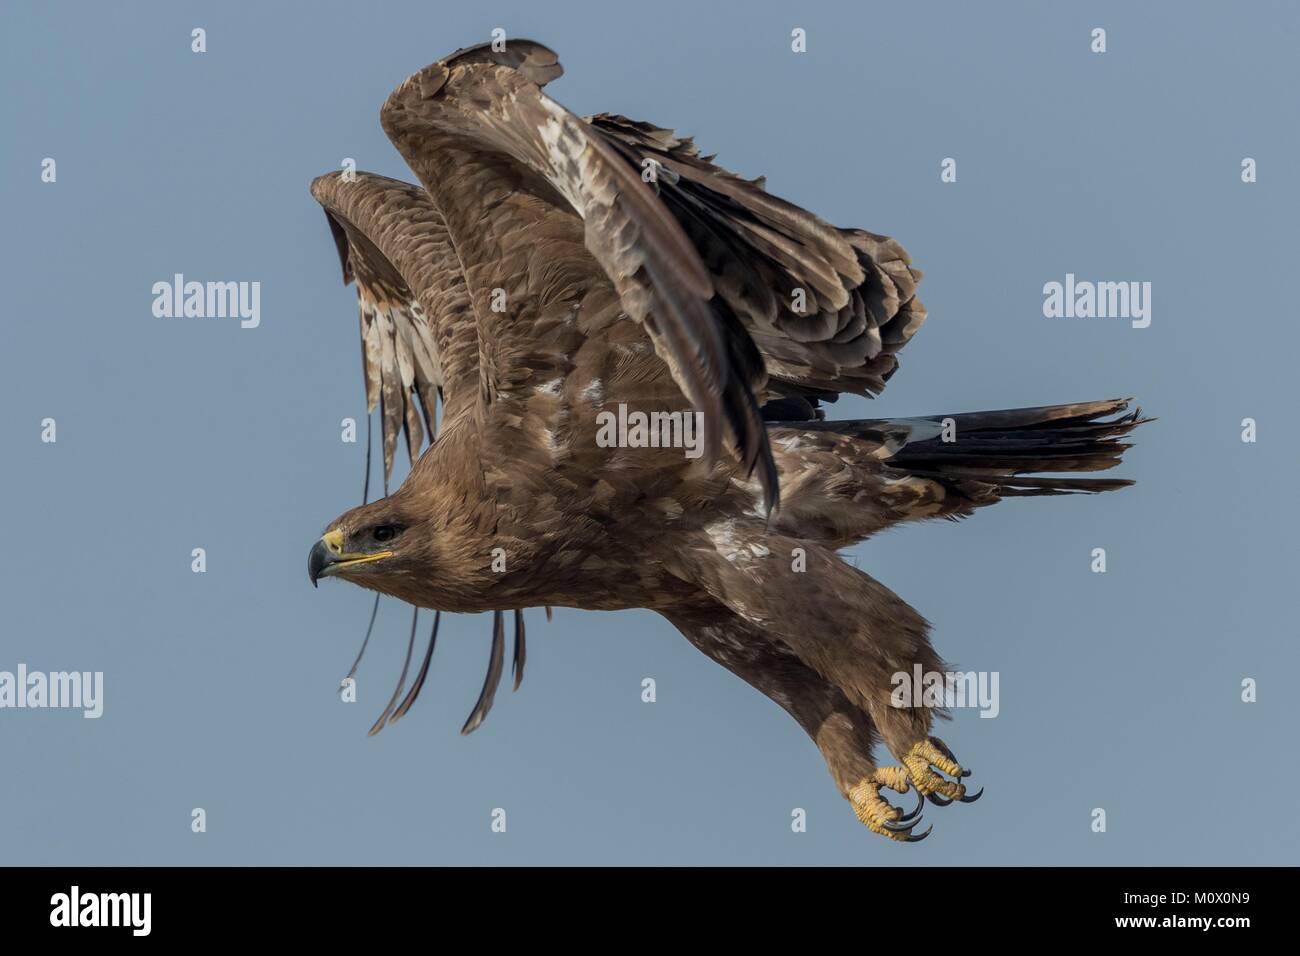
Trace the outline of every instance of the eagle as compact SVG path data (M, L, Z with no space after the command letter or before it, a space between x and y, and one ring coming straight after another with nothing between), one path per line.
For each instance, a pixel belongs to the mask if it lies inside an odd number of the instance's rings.
M723 167L674 131L613 113L577 117L544 92L563 72L555 52L536 42L517 39L461 49L408 77L383 103L380 123L420 184L352 170L319 176L310 189L326 214L346 284L356 280L367 409L381 421L385 493L401 434L412 466L398 489L335 517L309 551L309 578L334 577L437 613L425 657L404 697L416 624L397 688L371 733L406 713L424 683L442 612L495 612L490 665L466 734L486 716L504 669L504 612L515 615L515 686L524 669L524 608L654 609L699 650L784 708L817 744L838 789L867 829L897 842L918 842L923 804L972 803L967 770L930 728L944 707L894 699L898 674L944 672L921 614L838 553L893 525L928 519L960 519L1008 497L1102 492L1132 482L1083 474L1114 467L1141 417L1127 399L910 418L833 420L826 410L843 393L874 398L898 368L898 356L927 316L916 294L921 274L896 240L860 228L838 228ZM663 426L613 442L596 439L615 411ZM698 449L683 449L672 423L699 420ZM915 808L896 807L881 791L915 792ZM879 743L898 764L876 764Z

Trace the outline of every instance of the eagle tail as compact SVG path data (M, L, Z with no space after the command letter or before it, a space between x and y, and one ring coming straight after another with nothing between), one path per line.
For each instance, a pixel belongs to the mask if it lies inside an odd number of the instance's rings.
M926 417L920 421L935 423L920 440L907 440L888 461L890 467L900 468L915 476L933 479L980 502L990 497L1051 495L1110 491L1133 484L1132 480L1106 477L1076 477L1072 474L1107 470L1118 464L1131 443L1123 440L1139 425L1149 421L1138 409L1129 410L1129 398L1085 403Z
M936 518L961 519L1006 497L1097 493L1129 486L1132 480L1090 475L1114 467L1131 444L1125 440L1136 426L1148 421L1126 398L1088 403L908 418L841 421L810 420L773 422L775 448L790 450L785 470L795 476L818 475L794 487L772 525L778 530L846 546L900 522Z

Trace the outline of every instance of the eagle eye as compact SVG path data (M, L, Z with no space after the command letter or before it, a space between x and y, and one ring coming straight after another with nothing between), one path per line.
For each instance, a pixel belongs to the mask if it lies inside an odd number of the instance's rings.
M374 540L381 543L385 543L394 539L401 530L399 526L393 525L382 525L376 527L373 531Z

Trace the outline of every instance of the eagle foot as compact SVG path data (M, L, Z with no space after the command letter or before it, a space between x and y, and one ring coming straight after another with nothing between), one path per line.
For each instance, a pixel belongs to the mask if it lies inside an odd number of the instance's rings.
M910 813L904 814L902 809L894 806L880 796L880 787L887 787L903 794L910 789L908 771L901 767L887 767L878 769L850 790L848 796L858 819L873 832L899 842L919 842L928 836L932 827L919 834L913 834L913 830L921 821L921 812L925 799L918 788L918 804Z
M949 748L938 738L931 737L916 742L902 759L912 783L923 796L936 806L949 806L954 800L963 803L973 803L983 795L983 787L973 795L967 795L965 785L959 781L971 775L971 771L962 768ZM956 779L946 779L940 772Z

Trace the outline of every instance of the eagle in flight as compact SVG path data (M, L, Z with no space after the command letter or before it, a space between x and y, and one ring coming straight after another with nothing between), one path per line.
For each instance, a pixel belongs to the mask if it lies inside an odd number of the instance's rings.
M403 699L416 625L400 681L372 732L407 712L425 679L441 612L496 612L488 676L464 732L474 730L489 708L504 666L504 611L515 612L515 682L524 667L523 608L652 609L670 621L694 646L783 707L815 741L838 788L870 831L915 843L922 804L970 801L963 766L930 728L939 706L894 706L895 675L944 671L920 613L836 553L895 523L934 518L958 519L1009 496L1100 492L1131 483L1111 478L1052 476L1110 469L1128 446L1121 439L1143 420L1122 400L899 419L826 420L825 407L843 393L874 397L897 368L897 356L926 318L915 289L921 276L897 241L864 230L838 228L720 166L673 131L611 113L578 118L543 92L563 72L555 54L535 41L465 48L408 77L383 104L380 122L421 185L361 172L325 174L311 183L341 257L344 281L357 283L368 412L380 409L385 491L401 432L413 465L398 490L335 517L308 556L309 578L336 577L438 613L423 663ZM653 416L665 429L647 441L597 442L598 431L614 409ZM690 416L703 422L701 448L689 456L665 428ZM882 788L918 796L908 813L881 797ZM900 766L877 766L872 750L881 741Z

